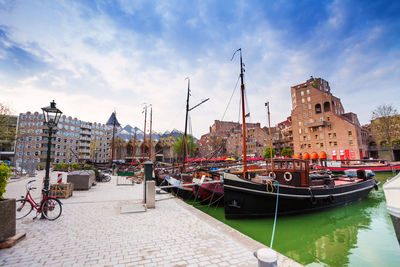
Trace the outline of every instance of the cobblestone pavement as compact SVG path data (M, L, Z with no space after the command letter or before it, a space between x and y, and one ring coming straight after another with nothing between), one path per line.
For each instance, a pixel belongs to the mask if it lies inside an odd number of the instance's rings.
M88 191L74 191L71 198L62 200L63 204L63 212L60 218L54 221L42 220L33 220L34 215L17 221L17 232L26 232L26 238L22 240L12 248L0 250L0 266L154 266L256 266L257 262L252 252L264 246L220 222L199 211L180 200L169 195L156 195L156 208L140 213L120 214L121 206L141 202L143 191L143 185L125 186L116 186L117 177L113 177L110 183L98 183ZM32 178L23 178L18 181L12 180L7 187L6 197L18 198L25 194L25 184ZM278 258L280 266L301 266L280 254ZM43 171L36 176L36 184L39 189L44 175ZM51 182L55 182L57 172L52 173ZM34 196L39 197L40 190L36 190Z

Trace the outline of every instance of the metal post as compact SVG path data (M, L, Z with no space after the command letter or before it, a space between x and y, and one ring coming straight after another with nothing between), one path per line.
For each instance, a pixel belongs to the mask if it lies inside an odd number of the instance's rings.
M143 200L145 204L146 200L146 182L149 181L153 180L152 174L153 172L153 162L149 161L147 161L143 164L144 166L144 198Z
M47 155L46 162L46 169L45 176L44 189L49 190L49 172L50 168L51 154L51 142L53 127L49 127L48 131L49 131ZM47 191L46 194L48 193Z

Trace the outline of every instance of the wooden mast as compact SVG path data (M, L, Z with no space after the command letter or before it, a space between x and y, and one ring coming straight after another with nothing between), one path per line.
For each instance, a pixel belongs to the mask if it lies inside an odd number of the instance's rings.
M232 57L231 61L232 61L238 51L240 52L240 78L241 86L240 84L242 103L242 123L243 143L243 178L246 179L247 177L247 160L246 133L246 115L244 101L244 84L243 80L244 66L242 59L242 48L238 48L240 49L236 50Z
M246 118L245 109L245 101L244 96L245 98L244 89L245 91L244 80L244 65L242 61L242 52L240 47L235 53L238 51L240 52L240 68L241 88L241 95L242 115L242 124L243 144L243 178L246 179L247 177L247 155L246 136L246 123L245 116Z
M187 143L186 145L187 139L187 127L188 121L189 105L190 87L190 78L188 77L185 78L188 80L187 95L186 111L185 124L185 129L183 138L182 142L183 148L183 164L182 171L185 171L185 165L187 157Z
M273 161L272 144L271 128L270 123L270 117L269 102L265 103L266 107L267 106L268 115L268 119L269 135L270 151L271 168L271 172L273 173Z
M136 137L136 127L135 129L134 138L132 148L132 158L131 165L133 165L134 161L135 151Z

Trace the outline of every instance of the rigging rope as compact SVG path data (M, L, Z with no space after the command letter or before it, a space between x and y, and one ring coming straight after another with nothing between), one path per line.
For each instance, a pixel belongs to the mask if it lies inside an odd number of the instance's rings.
M225 110L221 119L222 122L226 114L227 110L228 109L234 94L237 88L238 83L240 78L240 76L239 74L237 81L236 80L236 84L235 86L232 94L230 98L227 106Z
M270 247L272 250L273 244L275 231L277 218L278 208L279 191L279 184L280 183L276 182L277 187L276 204L275 215L273 229L271 240Z

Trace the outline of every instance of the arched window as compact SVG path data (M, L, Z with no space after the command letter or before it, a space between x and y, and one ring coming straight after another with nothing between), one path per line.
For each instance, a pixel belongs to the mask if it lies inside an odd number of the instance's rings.
M316 104L315 106L315 110L316 114L321 113L321 104Z
M330 112L331 111L330 104L329 102L325 102L324 105L324 112Z

